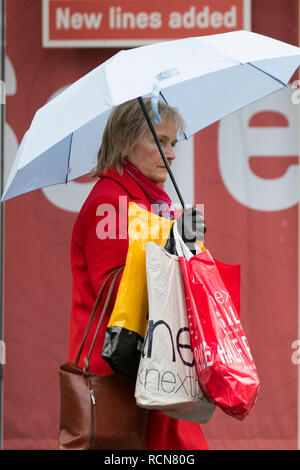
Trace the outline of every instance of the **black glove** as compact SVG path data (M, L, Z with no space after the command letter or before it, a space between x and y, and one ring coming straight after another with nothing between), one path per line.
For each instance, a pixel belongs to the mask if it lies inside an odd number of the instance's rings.
M196 241L204 241L204 236L206 229L204 222L204 218L200 210L190 207L192 208L185 209L181 216L177 220L177 225L178 231L181 236L183 240L190 249L193 245Z
M177 255L178 255L176 249L175 245L175 241L173 231L173 225L172 225L167 242L166 242L165 246L166 252L167 250L170 254Z
M204 224L204 219L202 214L200 211L193 208L185 210L185 211L177 220L178 230L185 243L186 243L193 253L196 254L194 247L194 243L196 239L203 241L206 230L206 226ZM166 243L165 248L169 253L177 255L175 246L175 242L173 232L173 225ZM195 228L194 233L190 233L192 241L189 240L185 237L186 233L186 227L190 220L191 228ZM186 217L187 211L189 215ZM184 236L182 236L182 231L183 233Z

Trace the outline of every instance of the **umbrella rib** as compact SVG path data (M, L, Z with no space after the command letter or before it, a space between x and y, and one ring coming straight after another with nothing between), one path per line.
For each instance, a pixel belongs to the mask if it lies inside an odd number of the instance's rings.
M249 62L247 62L247 64L252 66L254 68L260 71L261 72L262 72L271 78L275 80L284 86L286 86L286 84L277 78L275 77L271 74L258 67L253 64Z
M167 106L169 106L169 104L164 96L160 90L160 93L159 93ZM188 138L184 130L182 130L183 132L184 137L187 141Z
M65 183L67 184L68 180L68 174L69 166L71 151L73 136L73 131L71 134L71 138L70 142L68 158L67 164L66 173Z
M138 97L138 100L146 120L153 137L156 144L160 153L167 170L171 179L179 199L181 203L183 209L185 208L185 204L176 181L169 164L167 159L160 144L160 142L157 135L155 130L148 112L143 101L142 97Z

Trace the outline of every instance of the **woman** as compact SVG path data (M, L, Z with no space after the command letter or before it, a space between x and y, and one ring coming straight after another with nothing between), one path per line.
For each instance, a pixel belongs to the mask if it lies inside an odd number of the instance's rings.
M73 282L69 360L74 361L88 322L96 296L105 278L114 268L125 265L128 248L127 226L127 217L120 208L120 201L128 206L130 200L150 210L157 210L163 217L174 218L170 199L160 186L166 181L167 171L137 100L133 100L117 107L112 113L107 123L98 155L98 163L94 176L100 177L90 193L79 214L74 227L71 246L71 263ZM200 425L173 419L157 411L149 411L146 439L148 450L207 449L207 444L201 430ZM177 111L159 102L159 111L162 121L160 125L154 125L162 147L170 165L175 158L174 148L176 144L178 132L183 131L183 121ZM101 375L111 373L110 367L101 357L105 331L115 300L120 280L119 276L106 317L100 329L90 362L90 370ZM90 332L81 355L79 366L83 367L82 358L87 355L96 326ZM203 219L200 211L196 216L196 233L203 231ZM153 122L153 116L150 100L145 100L146 107ZM107 223L109 214L113 217L112 224ZM180 224L183 230L186 224Z

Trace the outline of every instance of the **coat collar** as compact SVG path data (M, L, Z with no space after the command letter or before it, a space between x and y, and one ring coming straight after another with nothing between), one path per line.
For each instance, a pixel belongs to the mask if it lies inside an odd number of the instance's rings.
M101 175L100 178L107 178L113 180L123 187L123 188L128 194L131 200L138 201L142 202L149 210L151 206L145 194L141 188L138 184L124 168L122 176L114 169L108 169L106 173Z

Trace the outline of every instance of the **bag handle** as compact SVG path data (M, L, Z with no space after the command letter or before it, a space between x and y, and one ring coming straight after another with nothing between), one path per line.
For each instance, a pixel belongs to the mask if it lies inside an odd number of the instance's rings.
M194 256L194 255L184 242L180 234L179 233L177 226L177 221L175 221L173 225L173 232L175 243L176 250L179 257L183 257L188 260Z
M122 267L114 269L106 278L103 283L96 298L85 333L77 354L74 364L77 366L79 361L80 356L85 342L90 329L92 325L94 319L105 287L110 278L114 276L109 289L106 299L93 339L87 358L84 358L85 367L84 368L84 372L87 373L89 367L89 363L90 359L100 327L102 323L105 314L113 292L119 274L123 271L124 267L123 265Z

